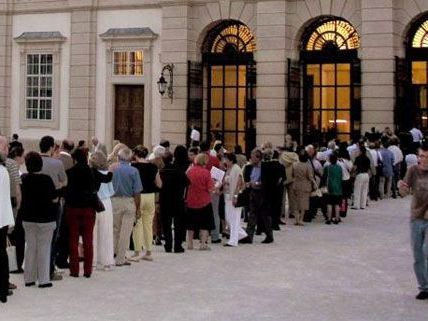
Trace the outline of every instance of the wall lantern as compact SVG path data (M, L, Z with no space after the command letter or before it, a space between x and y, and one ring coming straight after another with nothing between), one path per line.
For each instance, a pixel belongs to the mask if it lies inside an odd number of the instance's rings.
M167 64L162 68L161 75L157 83L159 92L163 97L166 91L168 96L171 100L171 104L173 101L173 71L174 65L172 64ZM167 82L164 76L164 75L165 70L169 72L169 82Z

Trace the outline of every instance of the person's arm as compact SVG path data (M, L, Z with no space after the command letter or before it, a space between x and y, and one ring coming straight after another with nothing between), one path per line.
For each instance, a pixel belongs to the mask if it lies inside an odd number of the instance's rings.
M140 194L143 189L142 182L141 184L141 179L139 173L137 169L135 169L135 173L133 176L133 188L134 194L133 194L135 206L136 206L136 219L137 219L141 218L140 205L141 196Z
M63 163L60 161L59 160L58 167L59 165L59 170L58 174L59 182L61 183L61 187L66 187L68 182L67 177Z
M104 174L100 172L97 170L93 170L94 176L96 180L97 181L103 183L107 183L111 182L113 175L113 173L111 172L106 173L108 174Z
M157 171L155 178L155 184L160 190L162 187L162 179L161 179L159 171Z
M17 209L19 209L21 205L22 199L21 189L21 185L19 184L17 185L16 186L16 193L15 191L16 199L16 205Z

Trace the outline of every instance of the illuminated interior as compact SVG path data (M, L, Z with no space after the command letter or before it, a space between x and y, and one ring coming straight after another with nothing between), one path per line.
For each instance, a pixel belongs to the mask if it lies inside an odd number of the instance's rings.
M115 51L113 59L114 71L114 75L125 76L136 76L143 75L143 53L142 49L137 51Z
M333 45L340 50L345 50L358 49L360 46L360 39L358 34L354 27L349 23L343 20L331 20L326 22L325 22L319 26L312 32L307 41L305 45L305 50L310 51L319 51L325 49L327 45Z
M428 65L428 61L413 61L411 66L412 70L412 85L416 98L417 115L419 123L418 126L424 129L428 128Z
M425 20L419 27L415 33L412 40L412 47L415 48L428 48L428 20Z
M222 29L217 35L212 43L211 52L214 53L227 53L232 50L237 53L247 53L254 52L256 48L254 36L251 32L248 27L242 24L237 23L235 24L229 25Z

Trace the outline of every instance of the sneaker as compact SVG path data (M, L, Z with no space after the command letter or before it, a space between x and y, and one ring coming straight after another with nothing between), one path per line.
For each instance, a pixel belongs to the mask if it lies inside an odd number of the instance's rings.
M428 298L428 292L426 291L421 291L416 297L417 300L427 300Z
M59 281L63 279L63 277L59 274L56 272L54 272L51 276L51 281Z

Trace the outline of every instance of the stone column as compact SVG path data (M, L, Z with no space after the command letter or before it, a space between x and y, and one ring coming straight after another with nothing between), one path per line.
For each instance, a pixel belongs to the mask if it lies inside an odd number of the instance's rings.
M362 134L373 126L380 130L387 126L393 127L394 95L394 68L393 13L393 0L362 0L362 21L361 44L361 51L360 55L362 64Z
M11 99L10 95L11 91L11 73L12 37L12 17L9 13L9 7L6 3L0 4L0 135L11 135L10 122L10 103Z
M270 141L275 145L283 144L285 132L285 76L286 62L285 58L286 40L284 36L286 33L286 1L264 1L257 3L256 42L257 50L255 57L257 64L257 144L259 145L266 141Z
M69 134L70 138L76 140L83 139L88 140L95 132L95 100L96 54L96 18L97 20L96 10L89 9L71 11L71 38L70 71L70 95L69 118Z
M189 28L191 13L191 7L186 5L174 5L172 6L163 6L162 11L161 54L161 61L162 67L166 64L174 64L174 93L173 102L165 94L162 100L160 135L161 139L168 139L172 145L186 144L186 133L187 127L186 123L187 103L187 69ZM154 79L158 79L155 74Z

